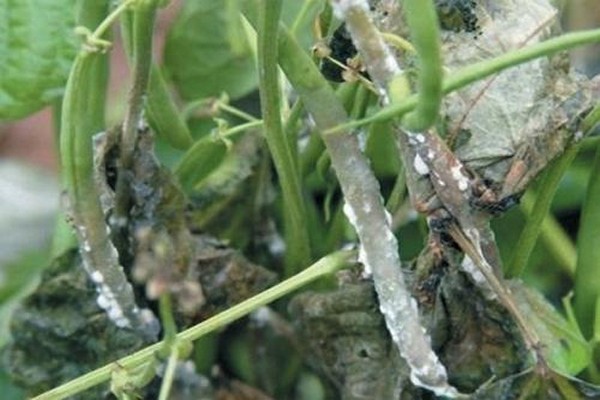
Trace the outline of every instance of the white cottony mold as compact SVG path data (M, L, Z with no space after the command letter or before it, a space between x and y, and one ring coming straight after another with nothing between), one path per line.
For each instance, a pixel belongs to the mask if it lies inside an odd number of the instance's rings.
M363 270L362 275L364 278L368 278L372 276L372 270L369 263L363 246L361 244L359 247L358 260L358 262L362 264L363 266Z
M455 165L457 166L451 167L451 169L452 177L455 179L458 185L459 190L463 191L467 190L469 184L469 180L467 176L461 171L461 166L459 165Z
M100 271L93 271L90 275L91 280L96 283L103 283L104 279L104 277Z
M497 296L490 286L487 280L483 274L470 257L465 256L461 264L461 268L468 274L473 282L481 291L484 296L487 300L493 300L497 298Z
M357 221L356 213L355 213L353 208L346 202L345 202L343 207L343 211L345 215L348 219L352 226L356 227Z
M99 307L105 310L110 306L109 299L102 294L99 294L97 298L97 303Z
M333 0L331 3L332 7L335 17L341 20L344 20L347 14L351 9L356 8L360 9L364 11L369 11L369 6L367 0Z
M250 314L250 316L251 320L259 326L267 326L270 322L272 319L272 315L271 311L268 307L264 306L257 309L257 310Z
M416 154L413 161L413 166L416 172L420 175L426 175L430 172L429 168L423 160L419 154Z

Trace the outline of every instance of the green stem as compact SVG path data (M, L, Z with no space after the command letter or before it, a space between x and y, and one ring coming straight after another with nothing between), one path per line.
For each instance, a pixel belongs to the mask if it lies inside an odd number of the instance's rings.
M120 144L120 173L118 174L115 195L114 217L118 224L124 225L128 218L130 203L130 175L126 172L131 170L133 163L133 157L138 135L138 128L143 121L143 109L145 105L145 95L147 90L150 74L150 68L152 61L152 45L153 33L157 4L157 0L146 0L137 2L133 14L133 34L130 42L133 47L133 66L132 70L133 82L129 95L128 107L122 129Z
M555 260L564 273L571 277L574 277L576 268L577 256L577 251L574 243L571 239L568 234L553 215L549 213L542 223L542 227L540 235L545 247L549 253ZM530 214L532 210L536 200L532 198L530 204L526 204L527 200L523 202L523 207Z
M217 330L247 315L253 311L278 299L315 280L333 273L355 261L356 253L352 251L339 251L324 257L301 272L274 286L178 334L177 341L193 341L209 333ZM77 378L58 387L33 398L32 400L60 400L84 391L94 386L109 380L115 367L132 369L148 362L163 348L165 343L161 341L134 353Z
M600 103L599 101L584 119L581 124L581 130L584 132L590 132L594 127L600 123Z
M305 24L306 17L308 16L311 9L316 2L313 0L307 0L303 2L302 7L296 16L290 28L290 32L293 36L297 36L299 28Z
M225 103L221 101L217 102L217 107L221 110L227 112L232 115L240 118L248 122L258 121L259 120L255 117L237 108Z
M546 172L540 186L540 189L537 194L535 204L528 217L526 225L519 238L510 263L506 271L506 275L510 277L516 277L521 276L526 266L542 229L543 222L549 212L552 200L562 177L577 154L578 146L574 145L570 145L562 156L552 164L552 165Z
M442 96L442 79L443 75L437 14L433 2L429 0L404 0L403 5L407 24L411 34L412 43L418 53L419 59L418 92L418 101L415 109L403 118L402 125L411 132L423 132L434 124L438 117Z
M463 68L445 79L442 88L442 93L447 94L462 88L474 82L506 69L531 60L537 58L546 56L578 46L600 41L600 29L574 32L556 37L537 44L515 50L504 54L492 59L479 62ZM364 125L379 121L384 121L396 118L414 109L418 100L416 95L412 95L403 101L392 103L371 116L359 120L351 121L329 128L326 133L331 133L351 130Z
M280 111L281 102L280 98L278 66L277 62L278 50L276 45L282 0L262 0L260 4L259 27L257 31L258 49L259 88L265 135L277 172L282 189L285 209L286 235L286 276L293 275L302 265L307 265L311 258L305 214L306 212L303 200L297 164L293 158L291 148L283 129Z
M571 277L575 275L577 252L574 244L560 224L552 214L548 213L543 220L539 234L545 248L549 254L563 271L566 274ZM535 207L539 204L538 200L539 196L528 190L522 197L520 207L527 219L526 229L529 224L532 220L531 217L534 213ZM522 237L525 236L525 231L522 231L519 241L519 246Z
M170 92L166 81L161 71L153 61L151 66L147 94L147 99L145 105L149 123L158 135L162 138L174 148L181 150L187 150L194 142L190 131L180 113L174 100ZM123 45L131 63L133 56L133 28L133 11L122 13L121 22L121 34Z
M163 378L159 394L158 400L168 400L174 378L179 356L178 354L179 352L177 346L172 346Z
M146 108L148 115L148 120L159 136L163 138L173 147L180 150L186 150L190 148L194 141L188 127L182 117L168 88L167 83L162 73L157 66L153 63L150 72L150 79L148 88Z
M109 15L104 18L93 32L90 38L91 42L98 41L102 42L103 41L102 37L104 36L106 32L112 25L121 14L125 12L127 8L138 0L127 0L120 3ZM85 24L81 24L87 28L91 29L91 27ZM92 9L95 7L83 6L82 8L88 7ZM82 11L85 13L87 11Z
M591 171L586 198L582 209L577 244L578 256L574 290L575 294L574 303L574 309L581 329L585 337L589 338L593 336L594 317L597 312L596 308L600 294L600 247L597 242L600 237L600 147L598 147L594 161L591 167Z
M77 246L77 239L74 234L72 228L67 221L64 210L60 210L56 217L51 246L50 255L53 259L69 249ZM55 147L56 154L60 154L60 136L62 112L62 105L63 99L62 97L52 103L52 118L54 131ZM62 167L58 167L60 176L63 176Z
M177 326L173 314L172 305L172 301L170 293L166 292L159 297L159 312L161 319L163 330L163 339L165 343L165 347L170 349L175 342L176 337L177 333Z
M249 50L247 44L247 39L240 21L240 4L239 0L223 0L225 1L227 37L230 48L232 52L236 57L240 57L246 55Z

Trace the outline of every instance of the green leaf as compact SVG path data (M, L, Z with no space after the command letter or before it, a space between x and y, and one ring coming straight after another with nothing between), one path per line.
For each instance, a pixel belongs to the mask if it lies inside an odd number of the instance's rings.
M539 337L543 345L542 351L551 367L557 371L567 375L574 375L578 373L590 364L592 355L590 346L578 330L569 324L545 299L540 293L523 285L518 285L511 281L511 290L516 300L517 305Z
M240 52L239 46L233 49L230 42L228 25L241 24L241 20L233 19L231 13L226 12L226 1L196 0L186 2L181 13L173 25L167 38L164 57L166 69L184 99L191 100L212 96L217 96L225 92L233 99L241 97L257 87L254 58L249 44L245 45L246 52Z
M72 62L76 53L76 38L74 34L74 0L0 0L0 74L0 120L18 119L33 113L62 95Z
M247 94L257 87L257 78L254 55L248 38L243 36L244 30L236 10L228 7L233 2L209 0L186 1L180 14L171 28L166 41L164 56L164 62L167 73L184 99L190 101L212 96L218 96L225 92L234 100ZM322 5L321 0L285 1L282 12L282 21L288 25L292 25L302 8L307 5L306 13L298 27L298 37L306 51L311 47L312 40L310 27L314 18ZM247 40L241 44L239 40Z
M217 169L224 159L227 152L227 144L220 138L215 138L211 136L207 136L197 141L187 153L183 157L180 162L175 168L175 172L182 186L186 192L190 191L204 179Z

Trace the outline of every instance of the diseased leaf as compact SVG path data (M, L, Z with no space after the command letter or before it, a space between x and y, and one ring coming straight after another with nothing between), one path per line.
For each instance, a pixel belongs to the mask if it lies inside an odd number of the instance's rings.
M75 19L74 14L74 0L0 0L0 74L0 120L8 120L21 118L38 110L62 94L72 61L76 53L76 38L74 34Z

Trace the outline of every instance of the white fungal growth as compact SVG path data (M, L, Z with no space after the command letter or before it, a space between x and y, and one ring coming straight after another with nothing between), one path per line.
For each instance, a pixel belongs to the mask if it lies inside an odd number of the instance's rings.
M286 247L285 241L283 240L282 236L277 233L272 233L274 234L269 235L267 244L269 250L272 255L281 255L285 253Z
M109 301L104 295L100 294L99 294L97 298L97 303L99 307L103 309L106 309L110 306Z
M90 275L91 280L96 283L103 283L104 279L104 277L100 271L93 271Z
M363 152L366 150L367 144L367 134L364 130L360 129L357 135L360 150Z
M362 264L363 266L362 278L369 278L371 277L373 272L367 259L367 256L365 252L364 248L361 244L359 247L358 258L358 262Z
M425 142L425 138L423 134L418 133L418 134L415 135L415 139L420 143L421 143L421 144Z
M416 172L420 175L426 175L430 172L429 168L418 153L414 156L413 166Z
M364 203L363 208L363 212L367 214L370 213L372 209L371 210L371 205L368 203Z
M346 202L345 202L343 207L343 211L350 223L354 226L356 226L357 220L356 214L351 206Z
M451 167L451 172L452 176L456 181L458 185L459 190L463 191L467 190L467 189L469 185L469 180L467 176L461 171L461 166L459 165L455 165L457 166Z
M132 327L132 322L125 315L123 310L116 298L114 292L105 284L100 283L97 287L98 294L97 303L101 308L105 310L110 320L111 320L119 327ZM135 306L133 311L131 310L133 314L137 314L139 310Z
M369 11L369 6L366 0L333 0L331 3L332 7L335 17L341 20L345 19L347 14L351 9L355 8L359 9L363 11Z
M397 249L397 240L390 228L387 218L383 218L383 223L377 218L362 218L368 216L361 214L347 201L343 208L344 213L359 235L361 242L359 246L359 260L365 268L365 274L372 274L375 287L379 299L380 311L384 315L387 328L402 357L406 360L411 370L410 380L416 385L430 390L438 395L452 398L457 397L458 391L448 384L446 369L441 363L431 347L430 339L420 322L417 304L406 287L400 268L400 261ZM378 234L376 238L366 234L374 224L378 226ZM377 245L384 242L383 246Z
M257 310L250 314L250 316L251 320L259 326L267 326L270 322L272 319L272 313L271 311L268 307L264 306L257 309Z
M471 258L467 256L465 256L461 265L462 269L468 274L473 282L482 292L486 299L493 300L497 298L497 296L490 286L487 280L479 268L475 264Z
M391 227L393 223L393 217L391 213L386 210L388 209L384 209L385 216L386 220L386 223ZM387 232L390 233L392 233L391 230Z

